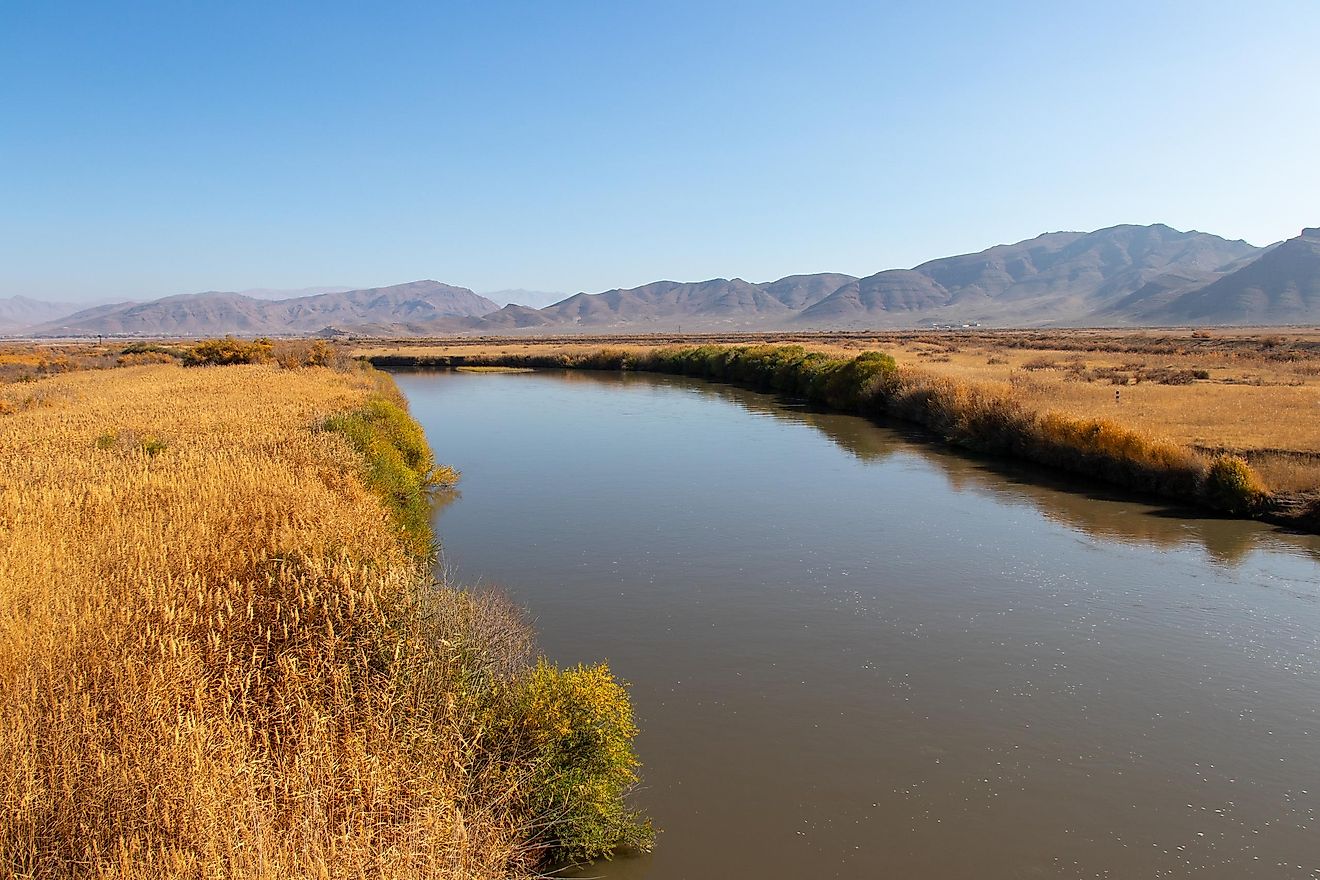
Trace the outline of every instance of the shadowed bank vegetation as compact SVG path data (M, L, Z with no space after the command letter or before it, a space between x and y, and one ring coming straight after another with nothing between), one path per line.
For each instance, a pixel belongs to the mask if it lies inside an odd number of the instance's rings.
M917 370L1006 394L1028 411L1059 413L1081 419L1108 418L1151 437L1160 437L1209 455L1233 454L1247 461L1276 497L1320 499L1320 419L1314 418L1320 393L1320 331L1296 329L1267 333L1244 329L1216 331L1158 330L1105 331L1093 330L929 330L810 333L729 333L664 337L656 335L463 337L433 340L360 341L352 349L368 358L396 359L395 363L460 362L475 356L547 352L579 355L607 348L644 352L663 346L797 345L847 359L863 351L883 351L893 356L902 370Z
M1320 526L1320 510L1315 503L1286 511L1244 459L1229 455L1212 456L1132 429L1105 418L1087 419L1055 412L1029 410L1006 392L919 369L900 369L886 353L865 352L853 357L833 355L796 346L759 345L745 346L704 345L641 350L607 349L591 352L508 354L463 357L462 364L581 369L645 370L699 377L799 397L840 411L899 418L921 424L956 446L1037 463L1134 490L1190 502L1236 515L1281 519L1314 530ZM403 364L404 357L372 359L384 365Z
M37 398L20 384L0 388L10 410L0 418L0 851L0 875L23 877L329 877L448 878L529 876L555 861L650 845L650 828L622 802L637 773L628 694L604 666L559 669L535 658L530 631L506 601L437 586L429 574L430 535L420 504L431 486L456 476L438 467L388 378L371 370L285 369L266 364L189 369L162 364L49 377Z

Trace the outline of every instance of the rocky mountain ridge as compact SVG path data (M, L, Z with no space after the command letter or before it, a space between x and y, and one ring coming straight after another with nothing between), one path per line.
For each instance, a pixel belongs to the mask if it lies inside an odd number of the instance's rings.
M151 302L102 305L51 320L31 304L0 311L0 332L47 336L148 336L353 334L401 336L463 334L809 329L855 329L976 324L984 326L1107 326L1320 324L1320 229L1306 229L1296 238L1263 248L1205 233L1156 225L1120 225L1091 232L1055 232L969 254L931 260L909 269L887 269L862 278L839 273L794 275L768 282L718 278L695 282L658 281L633 288L577 294L540 308L512 303L502 306L467 289L430 281L271 300L217 291L169 297ZM24 323L22 314L39 316Z

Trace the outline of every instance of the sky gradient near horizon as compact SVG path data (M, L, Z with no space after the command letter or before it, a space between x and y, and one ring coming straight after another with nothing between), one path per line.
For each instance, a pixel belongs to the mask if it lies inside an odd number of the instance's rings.
M0 294L63 300L140 299L212 289L375 286L428 277L475 289L600 290L657 280L740 277L759 282L798 272L837 271L861 275L1058 230L1158 222L1266 244L1320 223L1320 2L945 3L734 2L402 3L111 3L10 0L0 8Z

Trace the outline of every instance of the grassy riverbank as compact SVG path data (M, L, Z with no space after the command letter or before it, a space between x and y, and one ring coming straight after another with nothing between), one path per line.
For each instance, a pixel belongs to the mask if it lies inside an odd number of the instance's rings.
M0 874L22 877L527 877L558 856L586 857L649 842L649 828L621 802L636 775L627 694L604 666L558 669L534 657L530 632L506 601L434 585L430 575L426 492L457 475L438 467L388 377L367 369L265 364L193 368L164 363L68 374L0 386L0 791Z
M359 356L458 357L543 354L583 355L606 347L639 353L675 345L800 345L809 350L847 358L872 349L891 353L902 372L919 371L1006 395L1032 412L1054 412L1081 419L1101 418L1209 455L1225 453L1245 458L1274 492L1315 492L1320 486L1320 331L1297 328L1252 329L1234 328L1211 330L1141 329L1119 330L926 330L808 333L732 333L702 336L663 335L464 338L437 340L362 341L348 348Z
M1016 398L1013 392L984 383L962 381L930 370L899 366L892 357L872 351L850 356L809 350L802 346L735 346L707 345L552 352L473 354L462 356L463 365L645 370L696 376L802 397L830 408L867 415L894 417L924 425L949 442L962 448L1034 462L1145 493L1151 493L1236 515L1266 518L1314 530L1320 527L1320 503L1314 498L1273 490L1250 464L1238 455L1210 453L1135 429L1111 418L1087 418L1048 409L1036 409ZM377 356L376 362L399 365L410 362L407 354Z

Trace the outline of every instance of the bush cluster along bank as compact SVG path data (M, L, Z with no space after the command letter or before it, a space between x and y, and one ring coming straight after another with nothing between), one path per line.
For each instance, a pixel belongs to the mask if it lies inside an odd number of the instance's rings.
M0 719L0 875L20 877L275 877L497 878L533 875L554 859L590 857L649 844L650 830L622 801L637 773L627 693L604 666L561 669L535 658L528 628L506 601L435 585L430 573L431 536L423 511L428 487L456 476L438 467L387 376L368 369L297 368L266 364L199 368L154 364L0 387ZM212 362L232 361L230 346L219 346Z
M461 358L464 365L652 371L701 377L799 397L830 408L872 416L893 417L923 425L954 445L981 452L1035 462L1144 493L1152 493L1236 515L1287 520L1288 524L1320 530L1320 506L1314 504L1283 514L1279 504L1247 462L1233 455L1211 456L1131 429L1112 421L1029 410L1006 393L921 370L900 369L889 355L871 351L851 358L810 351L800 346L753 345L743 346L704 345L672 347L640 351L603 349L596 352L511 354ZM385 356L371 359L381 365L427 364L404 356ZM434 359L432 364L453 363L453 359Z

